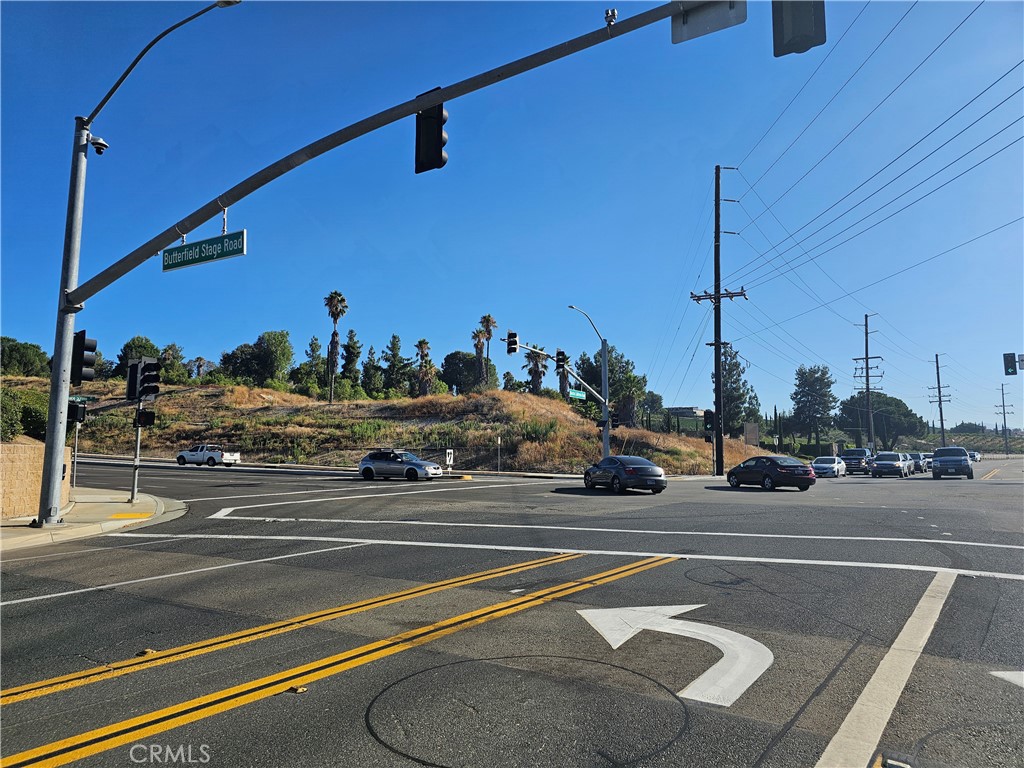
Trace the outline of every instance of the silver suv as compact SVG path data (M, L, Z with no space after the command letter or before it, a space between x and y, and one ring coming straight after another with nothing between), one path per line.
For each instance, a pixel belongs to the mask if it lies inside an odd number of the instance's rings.
M403 477L408 480L413 481L420 479L431 479L442 476L442 468L436 463L423 460L413 454L406 451L390 449L375 449L362 459L359 464L359 473L366 481L380 478Z

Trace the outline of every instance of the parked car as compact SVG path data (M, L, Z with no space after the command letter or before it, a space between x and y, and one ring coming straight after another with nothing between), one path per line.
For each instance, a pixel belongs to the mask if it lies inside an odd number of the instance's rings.
M930 462L927 454L919 452L912 452L908 455L914 460L915 471L920 472L924 472L930 470Z
M207 444L199 444L182 451L176 456L177 465L195 464L199 466L206 464L213 467L219 464L228 467L240 463L240 454L236 452L225 452L219 445Z
M840 457L830 456L825 457L817 457L811 462L811 467L817 477L834 477L847 476L847 467L844 461Z
M363 458L359 464L359 473L364 479L369 480L380 478L403 477L408 480L431 479L442 476L442 469L439 464L421 459L413 454L406 451L390 449L376 449Z
M951 446L936 449L933 456L932 467L932 479L938 479L945 475L962 475L970 479L974 477L972 461L967 450L961 447Z
M637 456L622 455L606 457L585 471L583 479L585 487L589 489L599 486L606 486L618 494L628 488L636 488L650 490L655 494L661 493L668 485L664 470L647 459Z
M743 484L756 484L767 490L787 486L796 487L801 491L805 491L816 482L816 476L813 468L794 458L785 456L759 456L747 460L727 472L727 479L730 485L735 488Z
M871 473L870 463L873 456L869 448L851 448L843 451L840 456L846 465L848 473L862 473L866 475Z
M907 463L901 454L893 452L882 452L875 457L871 467L871 476L876 478L891 474L900 477L907 477L909 474Z

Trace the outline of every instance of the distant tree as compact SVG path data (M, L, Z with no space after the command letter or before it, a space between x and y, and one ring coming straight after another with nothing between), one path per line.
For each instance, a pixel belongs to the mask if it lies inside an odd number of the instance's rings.
M790 396L794 406L792 416L795 423L808 437L810 443L812 431L817 431L820 439L820 430L832 426L832 415L838 404L838 400L831 391L835 383L827 365L819 365L808 367L801 365L796 371L795 389Z
M393 334L387 348L382 354L381 359L384 368L383 375L383 382L385 391L401 392L407 394L409 390L412 368L411 359L402 356L400 336Z
M369 398L377 398L385 390L383 369L377 360L374 348L371 345L362 366L361 386Z
M431 386L436 377L437 371L436 367L430 359L429 350L429 343L426 339L422 338L416 343L416 358L418 362L418 396L424 396L429 394Z
M353 386L358 386L360 377L359 363L362 349L362 345L357 339L355 329L349 329L346 342L342 348L342 361L341 376L351 382Z
M259 362L259 373L257 377L257 382L262 385L269 381L285 382L293 364L294 352L287 330L279 331L265 331L258 338L254 346Z
M173 343L166 346L162 351L159 357L161 364L160 378L162 382L169 384L185 384L189 379L189 373L186 367L183 351L179 345Z
M330 385L329 402L333 402L334 396L334 379L338 369L340 349L340 341L337 327L339 319L347 313L348 307L346 299L339 291L334 290L324 300L324 304L333 323L333 330L328 349L328 374L330 378Z
M876 439L881 442L884 450L891 451L902 437L923 437L927 432L927 422L911 410L904 401L874 390L871 394L872 418ZM848 433L863 430L867 434L866 393L862 392L841 401L836 425Z
M144 357L159 358L161 354L159 349L149 338L142 336L135 336L123 345L117 357L118 361L113 370L113 376L119 378L125 377L127 373L128 360L139 359Z
M2 387L0 391L0 441L7 443L23 433L21 422L21 401L17 392L7 387Z
M493 330L499 326L494 317L489 314L486 314L481 317L480 324L485 333L486 345L486 357L489 363L490 360L489 349L490 340L493 338Z
M723 429L726 434L737 436L742 433L742 424L746 415L760 411L760 405L752 388L743 376L748 367L740 360L737 350L732 346L724 346L722 352L722 388L723 410ZM712 383L715 378L712 372Z
M485 362L489 362L489 358L485 359L484 351L487 338L486 331L482 328L476 328L471 337L473 342L477 365L477 379L475 383L484 383L487 367Z
M614 410L624 426L635 426L637 405L645 396L647 384L646 376L635 374L635 364L613 346L609 346L608 362L609 400L616 405ZM575 369L582 379L598 393L602 393L602 370L601 353L599 349L592 357L583 352L577 359Z
M985 427L981 424L970 422L963 422L949 429L950 432L960 434L977 434L984 433Z
M205 374L210 370L215 367L214 363L198 355L197 357L185 363L190 376L196 379L202 379Z
M511 372L505 371L503 374L503 390L511 392L524 392L528 391L530 386L529 382L517 380Z
M12 337L2 336L0 340L0 374L10 376L48 377L50 373L50 369L48 356L39 345L18 341Z
M252 344L245 343L228 352L222 353L219 367L224 375L237 382L256 385L260 370L256 350Z
M445 383L447 387L454 388L457 394L466 394L470 392L497 388L497 373L492 362L488 364L481 355L478 361L476 354L460 351L450 352L444 359L439 374L439 380ZM479 360L488 366L488 373L485 386L481 386L477 365Z
M548 358L546 354L543 354L544 347L538 347L536 351L532 350L528 350L525 355L525 362L522 368L528 371L530 378L530 390L533 395L541 395L543 376L547 373L548 365Z
M107 380L112 378L115 364L103 356L101 351L97 350L95 354L96 357L94 365L95 377L96 380Z
M289 378L297 387L299 392L313 398L319 397L321 389L325 382L325 362L321 352L320 342L317 337L313 335L305 352L306 359L290 372Z

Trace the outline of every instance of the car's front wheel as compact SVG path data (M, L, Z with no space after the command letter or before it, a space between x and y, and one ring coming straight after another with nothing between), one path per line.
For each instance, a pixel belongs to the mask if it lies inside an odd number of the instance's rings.
M731 487L736 488L740 487L741 484L736 475L729 475L728 480Z
M972 480L974 479L974 475L973 471L969 471L967 475L967 479Z
M414 468L408 468L405 474L406 479L410 481L414 481L418 480L418 474Z
M654 495L659 494L665 489L661 488L655 488L651 490Z
M932 472L932 477L935 481L936 480L940 479L941 475L941 473L936 472Z
M361 475L363 479L369 481L374 479L374 473L371 467L366 467L362 470Z
M593 478L589 472L585 474L583 479L584 481L585 488L590 489L594 489L594 485Z
M765 475L762 480L761 486L764 490L768 490L770 491L775 489L775 485L773 480L770 475Z
M186 462L185 458L182 456L178 456L177 459L177 463L179 466L183 466L187 463Z
M798 486L798 490L802 492L806 491L808 490L810 486L804 485L800 485L802 486Z

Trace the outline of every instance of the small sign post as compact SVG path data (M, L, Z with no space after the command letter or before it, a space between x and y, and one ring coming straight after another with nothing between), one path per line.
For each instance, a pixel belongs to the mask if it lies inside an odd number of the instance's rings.
M451 474L453 464L454 460L454 450L450 448L446 450L446 462L449 475Z

